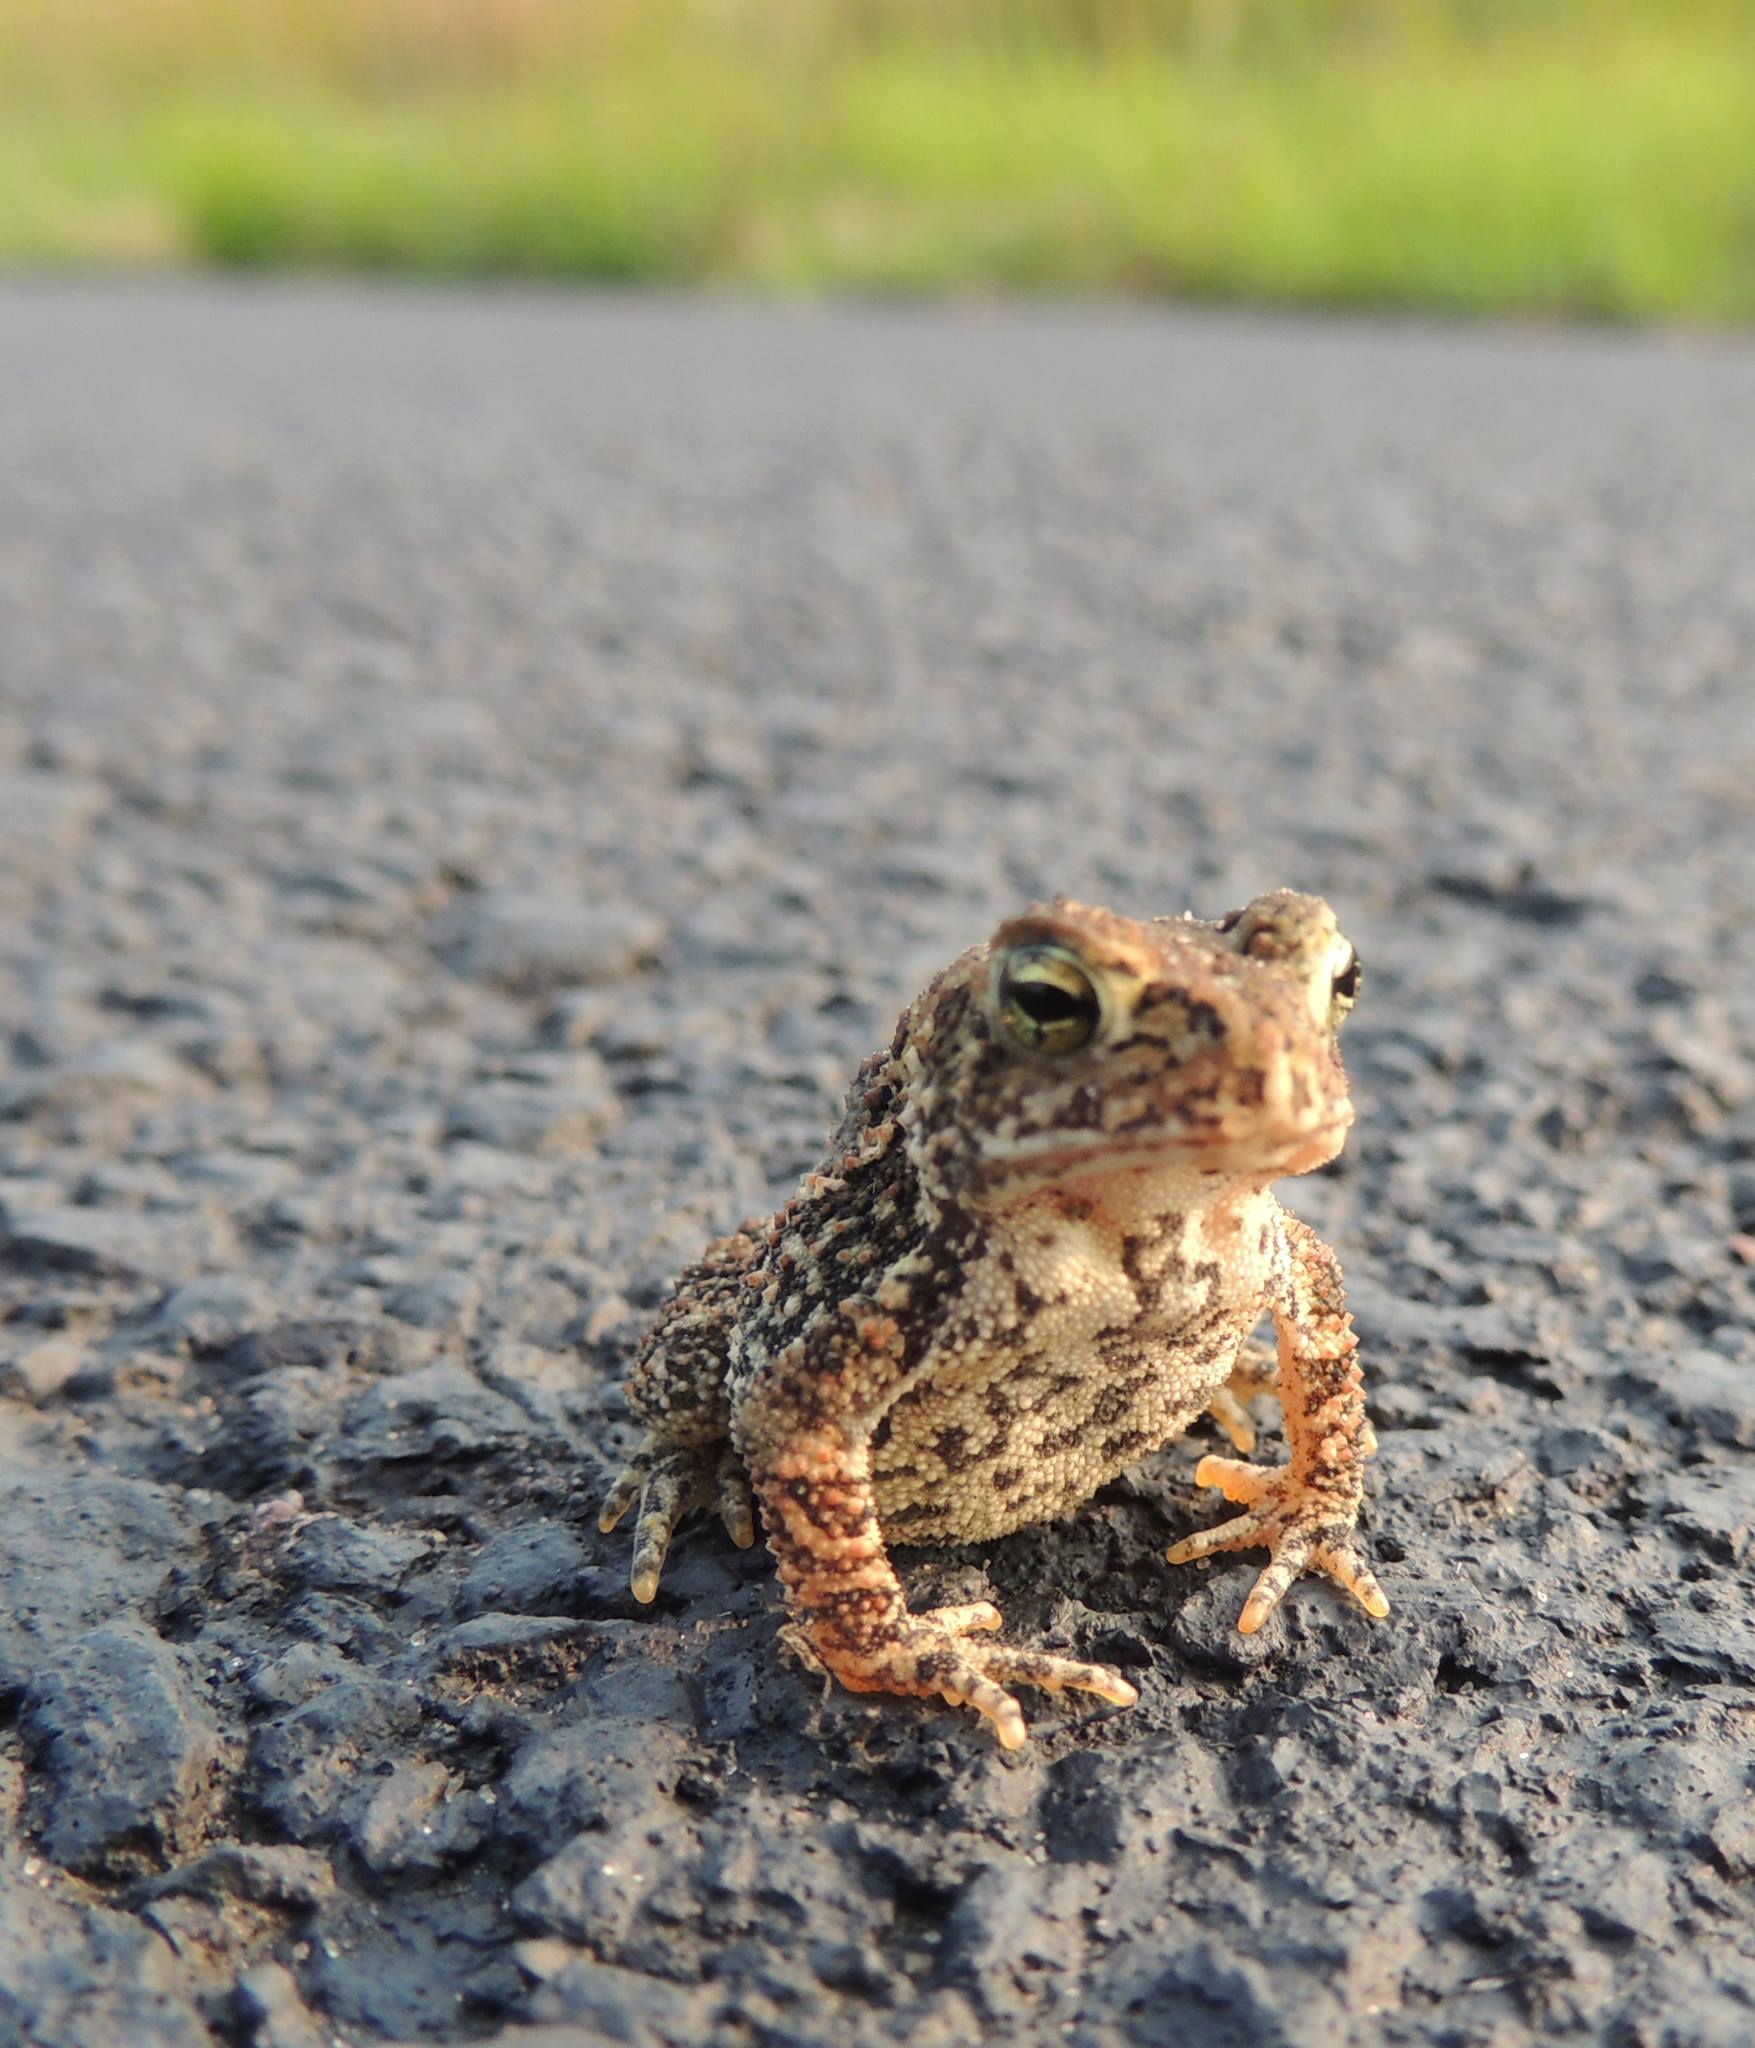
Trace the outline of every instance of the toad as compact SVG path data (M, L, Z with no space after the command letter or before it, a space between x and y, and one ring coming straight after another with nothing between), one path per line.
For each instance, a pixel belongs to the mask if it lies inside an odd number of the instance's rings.
M1389 1611L1355 1531L1373 1439L1336 1255L1269 1190L1336 1157L1354 1118L1336 1033L1360 991L1361 965L1325 901L1282 889L1212 923L1186 916L1142 921L1064 900L1026 911L938 974L858 1072L824 1159L775 1217L714 1242L683 1275L637 1354L627 1397L646 1434L606 1500L599 1525L609 1532L637 1502L631 1589L650 1603L678 1520L693 1506L714 1506L736 1544L755 1542L757 1505L786 1595L794 1643L854 1691L933 1696L978 1710L1009 1749L1027 1738L1014 1686L1078 1690L1127 1706L1138 1694L1117 1671L983 1635L1002 1626L990 1602L911 1611L889 1547L981 1541L1066 1514L1211 1411L1244 1457L1202 1456L1193 1475L1242 1511L1171 1546L1176 1564L1250 1547L1269 1552L1238 1621L1256 1632L1302 1573L1326 1574L1375 1617ZM1271 1389L1282 1405L1286 1464L1256 1464L1247 1401ZM1273 1319L1275 1356L1249 1342L1264 1315Z

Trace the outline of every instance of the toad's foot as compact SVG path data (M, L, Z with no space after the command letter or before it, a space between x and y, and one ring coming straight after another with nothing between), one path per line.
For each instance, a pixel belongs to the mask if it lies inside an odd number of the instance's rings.
M1246 1404L1278 1388L1278 1366L1274 1353L1262 1344L1245 1344L1226 1386L1213 1395L1206 1412L1214 1417L1239 1452L1246 1456L1255 1449L1257 1438L1256 1426Z
M1113 1670L1048 1653L1002 1644L972 1644L965 1639L970 1632L996 1629L1003 1624L999 1610L989 1602L978 1602L907 1615L886 1639L857 1646L831 1631L789 1631L804 1653L853 1691L922 1696L938 1695L953 1706L971 1706L989 1720L1001 1745L1012 1751L1024 1746L1029 1734L1021 1710L1005 1685L1034 1685L1050 1691L1076 1690L1092 1693L1120 1707L1137 1702L1137 1689Z
M639 1502L630 1575L631 1590L638 1601L648 1605L656 1596L662 1570L676 1526L692 1507L714 1505L734 1543L747 1550L756 1538L753 1503L747 1475L733 1448L727 1443L679 1446L648 1442L621 1473L600 1511L598 1526L604 1534L614 1530L637 1498Z
M1196 1484L1216 1486L1228 1500L1247 1506L1249 1512L1183 1539L1168 1550L1169 1562L1183 1564L1221 1551L1266 1546L1273 1559L1260 1575L1242 1610L1238 1628L1247 1635L1260 1629L1295 1579L1306 1570L1324 1572L1353 1594L1370 1615L1381 1619L1390 1608L1356 1540L1357 1495L1297 1475L1290 1467L1271 1469L1208 1455L1196 1467Z

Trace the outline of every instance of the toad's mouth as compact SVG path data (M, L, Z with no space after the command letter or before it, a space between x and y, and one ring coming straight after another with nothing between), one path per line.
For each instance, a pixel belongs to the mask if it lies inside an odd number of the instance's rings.
M1066 1180L1175 1169L1201 1176L1258 1178L1265 1182L1313 1170L1339 1155L1353 1120L1350 1114L1292 1129L1255 1129L1245 1133L1192 1130L1171 1125L1144 1134L1045 1132L1014 1140L1003 1152L990 1152L984 1163L984 1179L1009 1194Z

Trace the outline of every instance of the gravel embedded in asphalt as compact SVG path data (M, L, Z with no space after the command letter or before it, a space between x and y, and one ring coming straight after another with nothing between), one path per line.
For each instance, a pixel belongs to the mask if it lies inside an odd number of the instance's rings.
M0 304L0 1502L0 2035L62 2048L367 2041L1190 2044L1741 2048L1755 2029L1755 915L1755 345L1737 342L1095 309L766 309L708 300L343 287L12 282ZM627 1430L615 1384L673 1269L812 1164L841 1088L927 974L1032 895L1214 914L1282 881L1332 898L1368 969L1346 1043L1362 1120L1339 1166L1284 1191L1342 1255L1381 1435L1368 1520L1393 1615L1377 1626L1313 1582L1254 1640L1232 1627L1258 1558L1177 1572L1163 1549L1213 1510L1191 1481L1204 1427L1058 1526L905 1564L918 1601L997 1599L1015 1635L1125 1666L1142 1693L1128 1714L1030 1698L1031 1748L1004 1758L972 1715L827 1691L784 1654L770 1566L693 1523L649 1612L592 1512Z

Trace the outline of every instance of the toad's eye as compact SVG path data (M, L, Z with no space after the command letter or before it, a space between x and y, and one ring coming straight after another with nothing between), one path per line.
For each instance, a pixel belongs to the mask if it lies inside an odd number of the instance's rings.
M1004 957L999 972L996 1009L1007 1034L1025 1048L1058 1056L1074 1052L1088 1045L1098 1030L1102 1014L1100 997L1092 978L1074 954L1054 945L1040 944L1018 947Z
M1337 1025L1355 1004L1362 986L1362 965L1356 952L1349 946L1344 962L1334 976L1332 984L1332 1017Z

